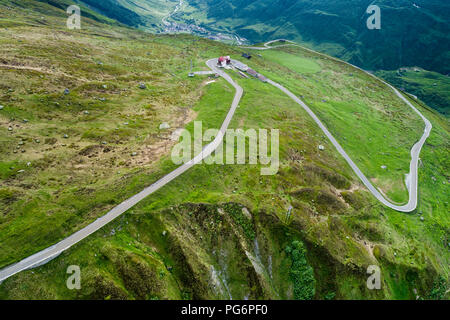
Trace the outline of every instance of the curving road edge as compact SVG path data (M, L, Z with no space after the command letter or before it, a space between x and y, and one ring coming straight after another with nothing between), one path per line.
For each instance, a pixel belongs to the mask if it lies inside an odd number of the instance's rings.
M6 279L24 270L30 269L44 264L55 258L63 252L103 227L118 217L148 196L161 188L206 158L216 150L223 140L225 134L243 94L243 89L227 74L216 67L217 59L211 59L206 62L207 66L213 71L221 76L236 89L236 92L231 106L218 134L212 142L203 148L202 152L189 161L168 174L147 188L117 206L104 215L82 229L54 245L45 249L1 270L0 271L0 283Z
M71 247L103 227L121 215L141 201L167 184L200 162L214 152L222 142L225 134L243 94L243 89L226 73L216 67L216 59L210 59L206 63L211 70L221 76L236 89L235 95L232 104L216 138L209 144L203 148L202 152L188 162L179 167L139 193L126 200L95 221L56 244L45 249L1 270L0 271L0 283L6 279L22 271L40 266L52 260ZM283 86L269 79L268 83L278 88L304 108L317 124L373 195L385 205L395 210L403 212L412 212L417 206L418 180L418 158L422 147L431 132L432 125L398 90L382 80L368 73L389 87L422 118L425 123L425 130L423 136L411 149L411 156L410 171L407 181L407 186L409 193L409 200L406 205L400 206L391 203L376 189L351 159L326 127L305 103ZM272 47L269 45L280 40L266 42L263 47L243 47L248 49L265 50L290 45L300 46L293 43ZM302 47L304 49L337 61L345 63L367 73L367 72L353 65Z
M325 126L306 104L288 90L279 84L269 80L268 82L284 92L295 101L302 106L318 125L338 151L344 158L363 183L376 198L382 203L388 207L401 212L412 212L417 208L418 194L418 161L421 150L425 142L431 133L432 125L430 121L422 115L422 113L415 107L395 88L383 80L368 72L356 66L346 62L309 49L299 45L291 41L283 39L277 39L265 43L263 47L241 47L246 49L265 50L288 46L297 46L305 50L325 57L332 60L349 65L371 76L384 84L393 90L395 94L409 106L412 110L418 114L425 124L424 133L418 142L411 148L411 155L410 170L405 182L409 195L408 203L404 205L397 205L392 203L382 195L380 191L375 187L352 160ZM288 42L288 44L274 46L270 46L271 44L280 41Z

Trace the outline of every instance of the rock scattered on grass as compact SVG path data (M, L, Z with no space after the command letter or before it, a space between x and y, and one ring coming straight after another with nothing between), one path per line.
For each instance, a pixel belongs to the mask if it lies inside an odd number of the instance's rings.
M160 130L169 129L170 127L170 125L166 122L162 122L164 123L160 124L159 128Z
M83 113L86 115L90 114L89 113L89 111L85 110Z
M64 94L67 95L71 92L70 91L67 87L64 91Z
M8 131L12 131L14 129L12 127L8 127Z
M325 147L323 145L319 145L318 147L320 151L321 149L321 151L325 150Z
M382 169L384 170L388 168L387 167L386 165L382 165L381 168Z
M249 219L251 220L252 218L252 216L247 208L243 207L242 209L242 213Z
M137 152L134 152L130 155L134 157L135 156L137 156Z
M139 85L139 88L142 89L146 89L147 88L145 83L141 82Z
M4 106L2 105L0 105L0 110L3 110L4 108Z
M63 137L64 138L66 139L70 137L66 134L64 134Z

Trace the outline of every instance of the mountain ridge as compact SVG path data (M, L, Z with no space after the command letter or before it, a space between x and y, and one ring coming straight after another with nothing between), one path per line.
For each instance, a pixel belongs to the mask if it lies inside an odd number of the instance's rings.
M333 0L285 0L281 1L255 0L248 1L234 0L229 1L219 0L191 0L183 2L182 9L172 15L170 20L182 25L195 26L218 33L237 35L253 43L257 43L279 38L293 40L315 50L329 54L368 70L378 71L385 70L396 70L407 67L420 67L429 71L439 72L446 78L450 73L450 28L446 18L450 15L450 6L446 1L440 0L412 2L408 0L393 1L389 0L370 1L366 0L337 1ZM426 87L426 79L415 81L414 86L405 82L400 86L411 88L417 96L421 97L436 109L444 114L449 115L450 100L445 93L447 80L442 77L436 77L437 88ZM134 10L141 19L140 23L128 22L128 24L154 32L164 31L159 13L148 11L139 13L140 9L135 5L127 6L126 10ZM381 30L367 30L366 21L369 16L365 11L371 3L381 7ZM125 8L122 0L108 0L111 5ZM400 79L395 79L387 73L382 73L397 84L403 83ZM175 6L177 0L171 4L166 3L166 12ZM141 0L142 4L149 1ZM221 37L211 36L215 39Z
M425 106L420 100L409 99L433 124L433 130L421 153L419 207L408 215L386 208L376 201L302 108L279 90L255 78L244 78L232 70L226 72L246 90L229 128L280 129L280 172L273 176L260 176L260 165L198 165L44 266L22 272L0 283L0 299L230 299L418 299L448 299L448 185L449 121ZM2 0L0 14L0 105L0 260L3 266L50 245L101 217L106 211L147 187L176 167L170 158L171 134L177 129L194 130L193 120L202 121L205 129L220 127L233 99L234 89L221 78L188 75L191 63L193 70L207 70L204 61L225 54L240 60L243 49L190 35L155 35L118 25L100 15L96 17L114 25L84 18L81 30L68 30L65 25L67 14L32 0L25 0L29 10ZM376 186L400 203L406 199L404 176L408 169L410 148L422 133L422 122L380 82L338 60L300 48L284 48L264 51L245 63L284 86L312 108ZM382 274L382 290L367 290L367 266L379 264ZM81 290L67 290L68 265L79 265L83 274ZM169 129L159 129L163 122L171 124Z
M206 11L206 17L213 20L220 26L229 27L256 43L279 37L309 43L315 48L328 53L333 53L325 44L336 44L334 55L368 70L379 69L389 70L407 66L420 66L425 69L445 74L450 73L449 38L450 29L446 18L450 13L450 5L444 1L415 1L420 8L415 7L411 1L379 1L353 0L349 2L315 0L317 1L267 1L263 0L247 1L233 0L229 1L193 0L188 2L200 11ZM365 11L371 3L381 7L381 30L367 30L366 21L369 16ZM252 27L259 24L274 28L271 32ZM421 55L415 54L420 47ZM389 51L388 55L382 51Z

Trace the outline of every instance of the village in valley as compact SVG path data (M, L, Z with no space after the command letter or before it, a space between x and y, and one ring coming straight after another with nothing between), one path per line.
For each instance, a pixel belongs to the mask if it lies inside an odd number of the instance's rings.
M191 34L210 39L211 40L224 42L225 43L241 45L250 43L247 39L236 34L228 34L221 32L216 32L212 30L207 29L194 23L183 22L183 20L176 16L182 11L183 7L186 3L182 0L178 4L171 13L162 19L162 30L157 31L156 33L161 34L169 34L186 33Z

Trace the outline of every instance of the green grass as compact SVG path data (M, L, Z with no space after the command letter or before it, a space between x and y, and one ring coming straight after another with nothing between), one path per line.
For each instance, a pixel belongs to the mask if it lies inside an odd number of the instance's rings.
M380 71L376 72L377 75L385 79L399 88L403 88L407 92L416 96L423 101L429 106L448 117L449 113L450 95L450 77L435 72L431 72L420 68L400 68L399 70L393 71Z
M236 299L291 299L303 297L322 299L415 299L414 288L420 297L442 298L442 288L448 287L448 180L448 121L418 102L419 108L433 124L433 131L421 154L422 164L419 170L419 208L411 214L403 214L384 207L365 189L346 163L327 141L318 127L302 108L279 90L255 79L242 79L229 72L246 91L229 128L280 129L280 170L275 176L260 176L260 165L198 165L147 198L119 218L44 266L19 273L0 284L0 299L228 299L230 294ZM46 74L2 69L0 104L7 106L0 112L2 151L0 161L0 265L11 263L54 243L102 215L109 209L152 183L176 167L170 159L171 146L141 165L129 153L145 145L153 146L163 137L157 126L163 121L173 121L189 109L195 115L179 125L193 131L193 119L202 120L204 129L220 127L235 92L222 78L204 88L202 77L188 78L186 74L191 58L196 69L205 69L204 60L225 53L239 57L240 50L218 43L187 36L153 36L119 28L97 30L94 25L81 33L59 34L65 44L52 40L55 29L22 27L0 31L0 41L6 44L0 51L0 57L10 62L19 58L34 66L56 65L55 72ZM406 197L402 184L402 175L409 162L409 148L421 131L420 124L403 103L376 81L345 65L298 50L281 50L291 65L300 62L293 70L268 58L265 52L251 60L250 65L304 98L366 174L382 188L391 184L388 195L401 201ZM383 273L383 290L374 292L365 287L367 265L379 264ZM67 266L80 265L82 272L82 290L72 292L65 287ZM285 250L295 239L304 243L300 264L295 264ZM24 152L12 153L21 139L25 140ZM388 159L380 154L394 148L399 153ZM5 130L10 122L19 125L12 133ZM301 283L298 274L308 274L308 284ZM147 83L146 91L136 87L141 80ZM68 96L60 94L66 86L72 89ZM111 147L115 154L95 151ZM51 56L51 47L65 48ZM69 79L60 73L76 74L76 79ZM379 166L388 162L388 171L382 171ZM292 215L287 219L286 212L292 204ZM327 147L323 152L317 150L320 143ZM238 210L247 207L250 217ZM93 96L106 98L105 102L94 100ZM321 66L312 74L310 66ZM25 173L17 174L18 168L25 168ZM22 50L7 51L20 45ZM23 39L20 43L11 33Z
M267 50L262 53L263 57L269 60L277 63L281 65L286 67L291 70L303 74L316 73L321 71L321 66L314 61L315 60L300 57L286 52L273 50ZM272 44L275 46L278 44Z
M144 29L147 31L155 31L160 30L161 20L171 12L179 2L178 0L163 1L151 0L140 0L129 2L131 1L119 0L115 1L107 0L100 3L98 1L88 0L81 1L98 10L110 18L119 21L124 24L138 28Z
M262 53L262 59L258 59L254 62L260 71L264 70L274 80L279 82L298 95L306 102L325 124L352 158L362 170L374 183L378 187L394 201L401 203L407 201L407 195L404 183L404 175L409 172L410 149L420 136L422 131L423 123L420 119L404 102L397 98L393 92L379 82L364 74L344 65L338 67L335 63L321 57L312 55L300 49L287 48L279 50L272 50ZM283 66L297 64L297 69L288 68L282 70L286 73L282 78L274 72L275 68L270 62L276 55ZM316 69L314 73L310 73L310 65L320 65L321 69ZM325 139L326 146L333 148ZM384 165L388 169L381 169Z
M378 31L368 30L365 23L369 15L364 14L367 8L367 2L361 0L353 2L351 6L338 0L321 1L300 0L293 2L279 2L275 4L269 0L260 0L258 3L238 0L224 1L195 0L187 3L187 7L178 16L180 22L195 23L213 30L238 34L249 39L253 44L275 39L287 39L302 43L313 49L330 54L369 70L391 70L404 66L419 66L445 74L449 72L447 27L445 23L448 4L442 1L420 9L414 8L407 0L399 1L394 7L387 0L382 0L378 3L386 18L391 22ZM403 38L406 30L411 37ZM408 50L401 50L407 46Z
M173 165L165 171L154 173L159 167L157 160L170 151L171 143L167 138L178 127L183 127L196 115L214 128L221 122L229 103L226 98L219 104L214 95L233 96L230 88L223 94L224 80L220 81L204 89L210 91L203 105L191 108L202 94L202 78L188 79L182 41L166 37L161 44L151 35L131 32L139 39L131 39L129 29L99 29L94 21L86 20L83 31L67 34L62 23L59 29L41 28L30 33L29 27L2 29L0 36L3 45L0 55L4 64L14 66L1 69L0 102L5 108L0 111L1 127L0 190L6 194L14 192L21 195L1 208L0 265L7 265L52 244L102 215L114 205L126 199L154 181L159 175L172 169ZM199 56L206 44L199 44L197 49L188 53L200 65L205 64ZM167 120L173 128L167 133L159 131L159 124ZM57 25L61 20L45 15L48 21ZM139 81L147 84L147 90L138 89ZM174 56L167 63L165 58L167 54ZM70 94L63 95L65 88L70 88ZM23 17L16 11L18 22ZM132 152L139 152L135 158L131 156ZM15 69L16 64L26 69ZM107 41L112 32L115 36ZM51 38L56 33L60 38ZM12 36L21 34L20 39ZM7 131L10 125L14 131ZM207 109L204 115L200 110Z
M285 248L286 253L289 254L292 261L292 267L291 265L290 275L291 279L294 284L294 298L297 300L310 300L314 298L315 294L315 282L313 270L307 261L306 255L306 251L303 244L298 241L293 241L291 245Z

